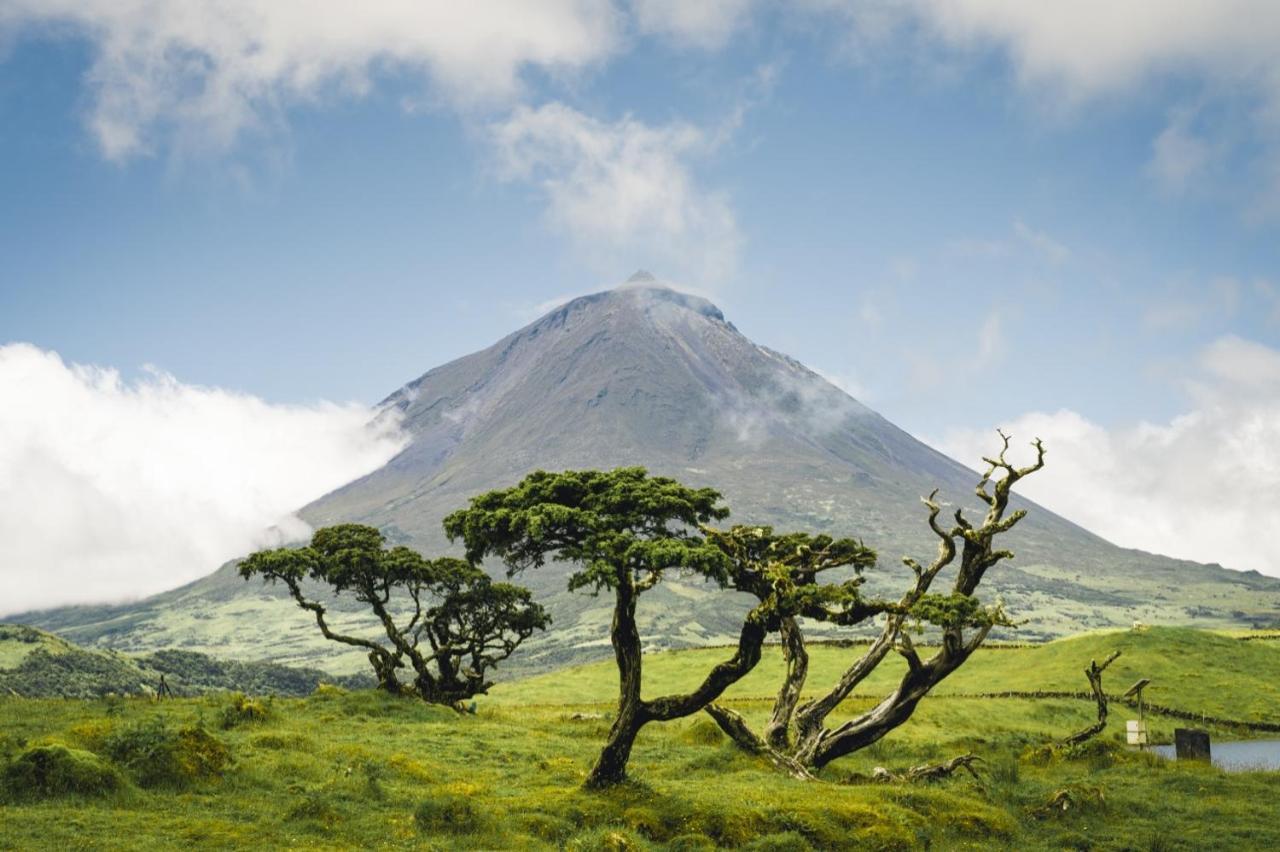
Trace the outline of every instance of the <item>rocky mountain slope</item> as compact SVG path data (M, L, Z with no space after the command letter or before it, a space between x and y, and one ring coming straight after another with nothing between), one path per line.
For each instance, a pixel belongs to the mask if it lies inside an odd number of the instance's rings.
M485 349L432 370L393 393L383 405L400 413L413 442L387 465L304 508L300 515L314 526L349 520L379 526L393 539L434 554L447 550L440 519L478 492L513 483L530 470L644 465L649 471L720 489L733 512L731 522L764 523L861 537L882 555L870 587L891 591L904 581L901 555L926 559L935 549L918 498L939 487L942 500L972 508L975 473L923 444L796 361L745 338L712 303L639 277L618 289L575 299ZM1212 626L1268 624L1280 617L1280 580L1122 549L1038 506L1022 503L1031 513L1006 542L1018 557L991 575L991 586L1025 622L1017 636L1033 640L1136 621ZM242 658L262 658L357 670L364 660L325 643L307 617L270 589L243 583L228 565L205 580L133 605L63 609L26 616L26 620L84 642L141 651L170 645ZM540 668L601 653L607 648L608 602L564 591L564 569L551 566L523 578L551 608L556 621L550 633L531 642L515 664ZM641 613L646 641L659 647L720 643L734 633L743 602L700 586L674 581L647 595Z

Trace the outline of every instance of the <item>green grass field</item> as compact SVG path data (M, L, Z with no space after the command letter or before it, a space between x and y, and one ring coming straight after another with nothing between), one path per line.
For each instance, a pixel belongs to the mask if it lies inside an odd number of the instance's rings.
M632 758L630 783L605 795L578 789L607 728L607 719L573 720L576 711L606 712L614 687L610 665L597 664L501 685L473 717L379 694L325 689L310 698L243 701L222 695L157 703L146 699L0 700L0 756L5 790L0 812L0 849L266 848L544 849L841 849L845 848L1094 849L1268 849L1280 846L1280 825L1273 817L1280 773L1227 774L1207 766L1169 763L1118 745L1128 709L1116 707L1110 727L1096 744L1046 760L1036 748L1091 721L1094 707L1079 700L980 699L962 696L979 691L1084 689L1087 660L1118 648L1123 655L1107 672L1108 691L1120 692L1139 676L1152 677L1151 699L1161 704L1231 718L1280 722L1280 644L1182 630L1090 634L1036 648L985 651L957 674L904 726L876 746L829 767L820 783L793 782L732 747L704 716L644 729ZM874 784L863 779L877 765L900 768L969 751L985 758L980 782L964 776L924 785ZM646 657L651 694L690 684L722 650L711 649ZM780 667L772 655L734 691L735 707L758 721L767 713ZM810 684L816 689L829 680L856 649L815 648ZM879 674L842 711L865 707L886 683ZM1180 721L1156 717L1152 732L1165 739ZM1072 804L1066 811L1045 807L1063 792ZM1213 729L1215 740L1241 735Z

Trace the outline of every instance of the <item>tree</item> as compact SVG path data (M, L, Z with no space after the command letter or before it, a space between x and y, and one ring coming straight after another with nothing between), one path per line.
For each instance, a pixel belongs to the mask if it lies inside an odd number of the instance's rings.
M534 472L514 487L473 497L470 507L445 518L446 534L465 543L467 558L474 563L491 555L500 558L512 574L544 565L548 558L578 566L567 582L569 589L613 593L614 607L610 636L619 675L618 709L607 740L585 783L588 788L601 788L623 781L633 742L645 724L685 717L702 710L757 664L766 635L778 629L781 619L801 611L833 619L861 617L864 603L855 581L814 594L812 576L836 565L862 565L875 557L858 542L800 535L775 536L769 528L736 528L721 541L707 537L708 523L728 516L716 490L691 488L669 478L651 477L640 467L609 471ZM639 596L653 587L672 569L708 579L721 587L750 592L760 601L745 617L734 654L711 669L691 692L646 700L642 698L642 646L635 615ZM731 557L734 547L744 552L789 554L765 571L757 563Z
M1027 514L1022 509L1006 514L1013 484L1043 467L1045 450L1038 438L1033 444L1038 455L1032 465L1018 469L1005 460L1010 439L1001 432L1003 446L997 458L984 460L988 466L974 492L988 508L983 521L975 527L958 508L954 514L954 525L948 528L937 522L942 509L934 492L923 501L928 510L928 526L939 542L938 554L927 568L908 557L902 561L913 572L913 583L896 604L880 608L862 607L866 619L885 612L886 620L881 632L860 657L853 661L830 691L813 700L798 704L807 676L808 656L801 628L794 618L781 618L780 630L787 674L763 734L756 734L738 713L714 704L706 710L742 748L769 756L775 764L800 777L808 777L835 759L869 746L909 719L922 699L972 655L995 625L1012 626L999 603L985 607L974 595L989 568L1014 554L994 548L995 537L1008 531ZM826 719L893 650L906 659L907 669L894 689L871 709L835 728L827 728ZM910 638L911 624L931 624L940 630L940 647L930 658L924 660ZM949 594L931 594L930 589L937 576L958 558L959 562ZM846 616L844 624L857 623Z
M491 668L510 656L527 637L549 625L549 617L526 589L506 583L495 583L472 563L456 558L427 559L407 547L386 548L383 533L369 526L346 524L316 530L309 546L262 551L249 556L240 566L240 575L247 580L258 575L269 583L282 582L302 609L312 612L323 635L332 641L366 649L382 689L398 694L402 691L396 672L408 662L414 672L413 689L423 700L449 705L486 692L492 683L485 678ZM335 594L348 594L371 608L386 636L385 642L335 632L328 623L326 606L307 595L304 580L329 586Z

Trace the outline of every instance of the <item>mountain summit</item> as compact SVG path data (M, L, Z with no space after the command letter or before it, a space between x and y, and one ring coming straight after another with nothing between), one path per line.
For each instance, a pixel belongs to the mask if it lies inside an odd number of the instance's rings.
M870 574L870 588L893 594L904 582L903 554L926 560L936 547L918 498L938 487L942 499L975 511L974 472L918 441L795 360L749 340L709 300L670 289L642 271L617 289L573 299L483 350L435 368L391 394L382 405L399 412L411 441L389 464L303 508L301 516L314 526L356 521L382 528L391 540L433 553L446 551L440 520L477 493L515 483L529 471L643 465L653 473L720 489L733 513L729 522L766 524L859 537L881 554L880 568ZM1119 548L1040 507L1021 501L1031 512L1004 543L1018 555L988 577L1016 617L1028 620L1018 635L1032 640L1136 620L1244 626L1280 613L1280 581ZM260 647L258 656L314 661L333 651L289 602L224 570L188 587L127 607L58 610L28 620L83 642L100 641L133 649L180 643L225 654L226 632L249 638L269 620L288 635ZM673 581L645 596L640 614L646 642L660 646L724 642L735 628L743 603L723 593ZM607 649L608 602L565 592L564 572L551 565L522 577L551 609L556 626L527 649L543 666Z

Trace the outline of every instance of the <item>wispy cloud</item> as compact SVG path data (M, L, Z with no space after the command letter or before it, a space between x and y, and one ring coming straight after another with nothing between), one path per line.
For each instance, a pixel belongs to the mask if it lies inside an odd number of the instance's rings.
M1217 159L1234 156L1238 166L1256 172L1240 206L1256 218L1280 216L1280 51L1280 5L1270 0L1181 0L1174 7L1162 0L1136 0L1120 3L1098 0L1056 3L991 0L797 0L793 7L803 16L830 22L861 61L883 50L906 49L916 61L928 66L945 63L957 68L973 57L1003 55L1034 110L1070 111L1102 98L1122 98L1149 93L1151 82L1171 78L1194 83L1190 102L1178 104L1168 125L1153 140L1148 172L1168 191L1182 192ZM1192 126L1197 108L1205 103L1234 105L1222 119L1199 129ZM1259 162L1257 148L1267 151Z
M522 107L490 127L500 177L534 183L545 197L550 226L569 237L581 254L602 270L654 266L679 277L710 283L725 280L735 269L742 240L732 208L725 194L703 187L694 176L693 162L714 152L720 143L715 134L685 122L654 126L629 116L611 122L593 118L559 102L534 108Z
M1167 422L1107 428L1073 411L1031 412L1000 425L1020 440L1041 437L1050 451L1046 470L1019 486L1024 494L1120 545L1280 576L1280 562L1269 540L1257 531L1280 528L1280 507L1275 498L1276 481L1280 481L1280 350L1233 336L1224 336L1203 349L1185 386L1190 408ZM990 443L990 429L949 432L934 444L960 461L977 466Z
M723 46L733 34L747 24L756 0L658 0L632 0L631 5L640 32L662 35L702 49L715 49Z
M1031 248L1053 263L1060 263L1068 259L1071 255L1070 250L1064 245L1045 232L1033 229L1021 220L1015 220L1013 224L1014 234L1022 243Z
M0 348L0 614L55 605L123 600L171 588L209 573L222 563L264 544L302 537L308 529L293 513L310 501L382 465L404 445L397 421L358 405L275 406L254 397L186 384L155 370L137 382L126 382L113 370L65 364L57 354L19 343Z
M116 161L164 148L226 151L247 131L261 130L281 121L283 107L367 92L380 72L398 71L419 77L426 96L465 109L509 103L522 94L524 69L537 68L554 73L572 72L595 64L619 49L623 20L610 0L474 0L465 4L398 0L355 5L337 0L291 1L156 2L152 0L6 0L0 4L0 35L37 28L83 38L94 54L87 80L92 96L87 121L104 155Z

